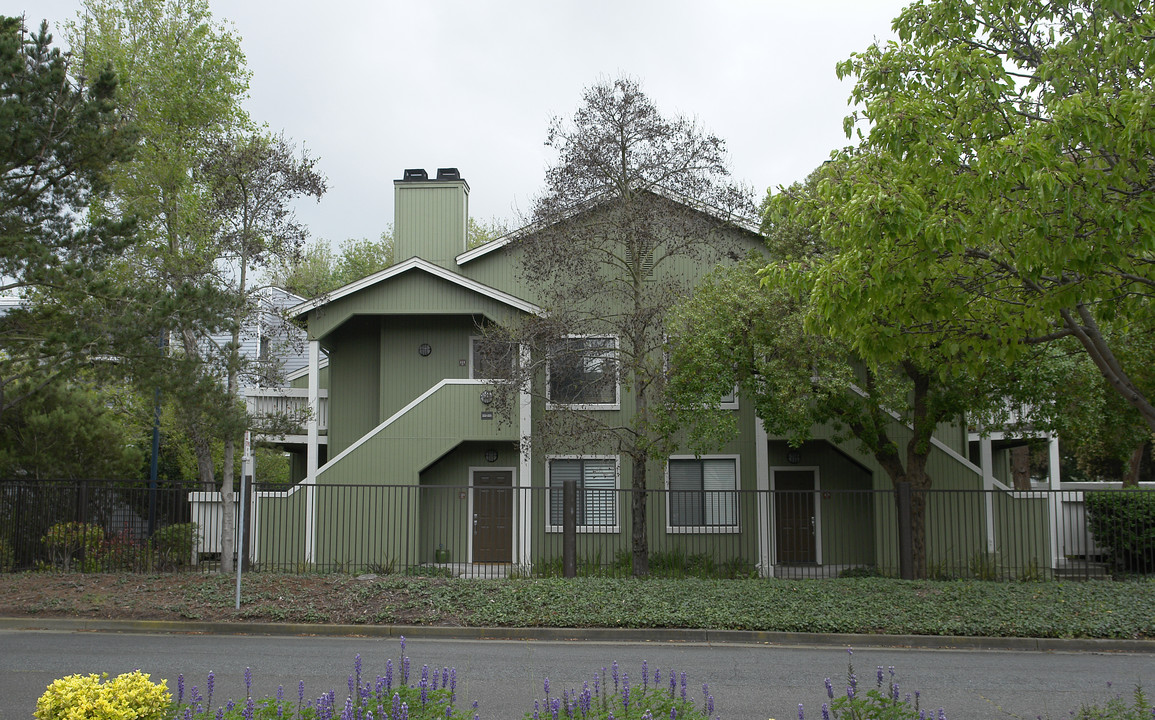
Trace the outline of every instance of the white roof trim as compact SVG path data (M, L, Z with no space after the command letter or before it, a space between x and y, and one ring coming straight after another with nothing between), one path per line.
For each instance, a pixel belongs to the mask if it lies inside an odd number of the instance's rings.
M329 460L316 471L318 476L333 467L346 456L353 452L386 429L443 387L463 385L483 386L492 385L494 381L485 379L458 379L452 378L441 380L395 413L389 418L362 436L339 454Z
M661 187L648 187L646 191L710 216L756 235L762 235L758 222L754 219L736 216L724 217L717 209ZM532 223L494 240L456 256L456 264L461 265L508 245L520 236L532 233L537 224ZM571 215L598 206L602 201L593 201L571 211Z
M295 316L299 316L319 307L390 278L414 269L423 271L472 291L528 313L537 314L542 312L541 308L522 299L460 275L418 257L414 257L356 281L334 291L293 307L289 311Z

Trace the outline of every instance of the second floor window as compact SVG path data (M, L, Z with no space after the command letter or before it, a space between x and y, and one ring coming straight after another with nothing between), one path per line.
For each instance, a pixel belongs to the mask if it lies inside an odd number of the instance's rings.
M619 404L618 391L617 340L613 337L570 337L560 339L551 351L548 372L548 399L551 404L558 405L611 409Z

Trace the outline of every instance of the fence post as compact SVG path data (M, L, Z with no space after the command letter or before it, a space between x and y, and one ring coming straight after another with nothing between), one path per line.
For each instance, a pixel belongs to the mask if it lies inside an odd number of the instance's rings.
M913 556L913 535L911 511L912 507L912 485L908 482L898 482L896 486L896 498L898 518L900 574L901 578L907 580L914 579Z
M565 479L563 483L563 575L567 578L576 578L576 507L577 499L575 479Z

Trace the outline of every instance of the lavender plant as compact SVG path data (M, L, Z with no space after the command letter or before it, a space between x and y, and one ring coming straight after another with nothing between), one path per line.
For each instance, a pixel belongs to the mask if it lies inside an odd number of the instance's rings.
M457 672L455 668L432 668L423 665L418 683L409 685L410 658L404 653L405 641L402 637L400 663L403 670L395 683L393 659L387 660L383 676L378 676L372 681L364 676L361 655L355 656L353 672L348 678L348 693L344 701L339 703L335 691L330 690L313 700L308 700L303 679L298 685L297 702L286 701L283 687L278 688L275 697L252 698L252 671L247 667L244 674L246 697L241 703L229 700L222 706L213 707L214 674L210 672L207 679L207 696L202 697L195 686L185 695L183 674L178 679L179 696L170 717L179 720L477 720L476 703L468 711L456 707Z
M1155 720L1155 707L1147 698L1141 687L1137 687L1133 690L1131 703L1126 702L1120 694L1116 694L1101 705L1084 704L1077 712L1072 712L1070 716L1077 720ZM1107 688L1111 689L1111 683L1107 682Z
M544 698L534 701L534 709L525 715L526 720L626 720L633 718L640 720L711 720L714 716L714 699L707 684L702 684L702 697L697 699L688 693L687 673L671 670L665 671L670 684L662 686L663 671L655 667L651 677L647 662L643 661L641 666L640 681L631 682L629 673L623 672L615 660L611 666L609 682L606 677L606 667L594 673L591 680L583 682L581 690L567 689L559 696L552 692L548 677L543 680Z
M864 692L860 689L858 678L853 665L853 650L848 648L848 663L845 692L837 691L831 679L826 677L824 683L828 701L821 705L820 711L822 720L946 720L947 716L941 706L934 714L920 708L921 697L919 691L904 693L899 685L894 666L877 666L875 674L876 686ZM804 705L798 704L798 720L805 720Z

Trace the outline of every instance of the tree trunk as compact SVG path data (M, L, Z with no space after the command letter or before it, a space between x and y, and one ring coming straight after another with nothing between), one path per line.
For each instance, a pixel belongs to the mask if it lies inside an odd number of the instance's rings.
M1024 445L1013 448L1010 452L1011 457L1012 483L1015 490L1024 491L1031 490L1030 474L1031 447Z
M1123 478L1122 486L1128 488L1137 488L1139 485L1139 481L1143 460L1146 453L1147 443L1143 442L1133 449L1128 462L1127 471Z
M648 540L647 527L646 489L647 483L647 462L644 452L630 455L632 462L632 484L631 503L632 537L632 572L635 577L643 577L649 574Z
M235 455L235 441L231 436L225 438L223 462L221 491L223 520L222 518L221 569L222 574L230 574L234 572L233 557L239 547L243 547L243 543L233 542L236 535L235 527L236 504L233 498L234 478L233 467Z

